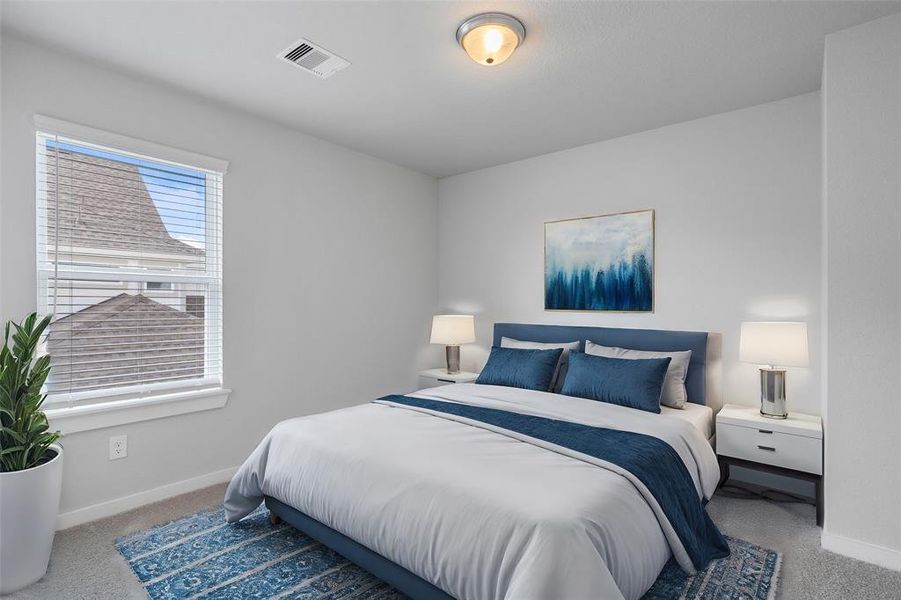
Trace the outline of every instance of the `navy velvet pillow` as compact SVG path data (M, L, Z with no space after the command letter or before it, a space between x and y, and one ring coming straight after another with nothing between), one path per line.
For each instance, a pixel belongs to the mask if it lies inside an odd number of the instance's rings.
M561 394L605 402L660 414L660 397L670 358L634 359L623 359L589 355L582 352L570 352L568 370Z
M545 350L531 349L520 349L501 347L493 347L486 363L475 383L480 384L497 385L543 391L549 390L559 360L563 350L558 348Z

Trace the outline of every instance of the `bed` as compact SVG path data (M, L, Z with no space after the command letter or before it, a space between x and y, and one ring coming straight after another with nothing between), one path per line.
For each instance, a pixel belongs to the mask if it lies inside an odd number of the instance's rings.
M227 488L225 503L228 520L238 520L264 501L274 515L324 543L413 598L638 598L650 587L666 562L673 556L687 571L706 563L719 533L703 511L703 502L712 495L720 475L709 441L713 413L706 406L707 333L500 323L494 329L495 346L504 337L540 342L592 341L599 344L643 350L692 351L686 382L691 409L653 413L546 392L472 384L456 384L278 423L243 465ZM634 440L665 447L681 476L654 486L615 461L634 460L623 452L614 460L529 431L535 422L563 427L558 434L577 436L602 429L623 438L625 447ZM680 489L690 489L677 498L662 488Z

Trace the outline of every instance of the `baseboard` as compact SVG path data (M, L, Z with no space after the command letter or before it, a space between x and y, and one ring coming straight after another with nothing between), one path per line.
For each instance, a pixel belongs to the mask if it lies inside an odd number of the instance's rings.
M138 507L217 484L229 481L239 467L230 467L225 469L165 485L71 511L59 514L57 518L56 529L61 530L124 512Z
M894 549L830 533L824 530L821 535L821 545L823 549L889 569L901 572L901 550Z

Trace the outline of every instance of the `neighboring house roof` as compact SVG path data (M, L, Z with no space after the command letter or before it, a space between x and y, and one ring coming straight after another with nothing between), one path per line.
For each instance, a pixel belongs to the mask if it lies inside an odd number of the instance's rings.
M48 339L48 346L52 367L50 391L66 391L70 388L78 390L140 383L144 380L174 380L201 377L204 372L204 318L161 304L141 294L123 293L55 321Z
M48 233L50 241L55 239L57 226L55 201L57 159L60 173L59 188L59 245L95 249L176 254L191 257L204 256L204 251L174 238L168 232L140 173L138 166L63 149L47 148Z

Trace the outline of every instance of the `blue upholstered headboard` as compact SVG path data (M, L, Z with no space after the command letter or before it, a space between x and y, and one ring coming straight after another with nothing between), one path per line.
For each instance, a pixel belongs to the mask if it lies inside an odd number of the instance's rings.
M584 350L584 341L589 340L598 344L639 350L656 351L692 351L686 382L686 386L689 402L706 405L707 348L708 332L696 332L580 326L523 324L509 323L496 323L494 327L493 346L500 346L502 336L526 341L545 342L580 342L580 350Z

